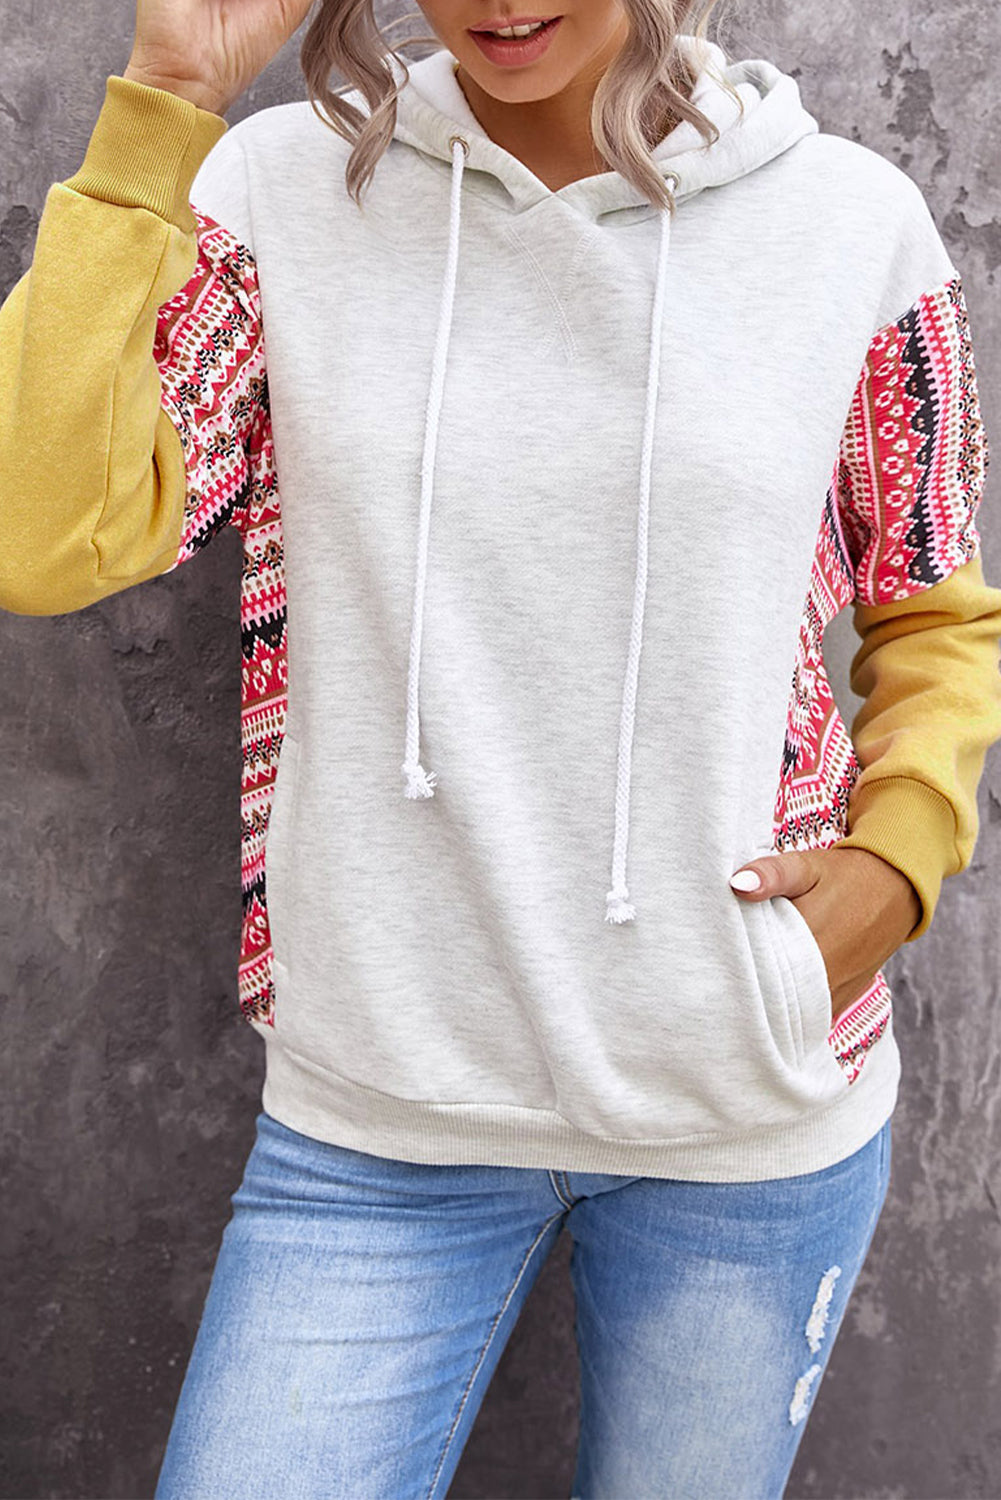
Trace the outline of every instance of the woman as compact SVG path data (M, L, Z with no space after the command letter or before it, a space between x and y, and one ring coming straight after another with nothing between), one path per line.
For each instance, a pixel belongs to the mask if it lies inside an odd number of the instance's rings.
M231 524L244 541L241 1011L265 1041L267 1072L255 1143L227 1226L158 1482L157 1497L444 1496L504 1343L561 1228L572 1233L582 1405L574 1497L779 1497L887 1192L899 1060L883 963L928 929L943 878L967 868L977 834L976 791L987 747L1001 736L1001 592L984 582L976 522L987 459L962 283L913 180L876 152L818 129L791 77L763 59L731 63L705 33L710 11L656 0L580 0L558 15L523 16L497 0L433 0L422 8L440 47L408 69L378 33L367 0L324 0L301 51L311 97L227 125L222 117L304 18L309 3L140 0L134 53L108 89L81 171L49 191L32 267L0 310L3 607L32 615L75 610L180 565ZM848 735L823 668L823 627L848 603L860 636L851 682L864 701Z

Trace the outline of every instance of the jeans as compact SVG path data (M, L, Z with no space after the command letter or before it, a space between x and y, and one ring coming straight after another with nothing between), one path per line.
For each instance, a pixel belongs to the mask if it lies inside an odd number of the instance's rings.
M573 1500L779 1500L885 1198L890 1174L890 1119L863 1148L824 1170L770 1181L717 1183L486 1165L432 1165L389 1159L309 1138L263 1112L222 1240L155 1491L161 1500L443 1500L498 1361L538 1273L565 1225L569 1229L581 1390Z

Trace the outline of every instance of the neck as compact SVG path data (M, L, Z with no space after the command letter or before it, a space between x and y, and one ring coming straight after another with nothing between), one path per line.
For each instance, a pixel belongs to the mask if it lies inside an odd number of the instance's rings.
M475 117L490 138L518 159L553 192L574 181L611 170L595 147L590 126L594 95L601 77L626 38L617 31L587 69L578 75L561 91L544 99L522 102L503 101L484 91L459 63L455 70L456 78ZM661 140L680 120L669 111L661 122L656 139Z
M522 102L501 101L482 89L460 64L456 69L456 78L474 115L491 139L520 160L553 191L577 179L610 170L594 145L590 122L594 94L602 75L625 41L626 19L623 15L621 26L614 31L586 69L576 75L565 88L546 98Z

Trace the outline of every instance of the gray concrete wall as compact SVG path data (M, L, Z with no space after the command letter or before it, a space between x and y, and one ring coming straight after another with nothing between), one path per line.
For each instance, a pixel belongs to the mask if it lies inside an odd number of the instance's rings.
M225 533L196 565L73 615L40 619L1 615L0 942L2 1167L1 1496L127 1500L150 1493L223 1226L252 1136L262 1072L260 1041L237 1016L236 975L239 932L239 539ZM971 869L945 886L932 930L889 962L905 1075L896 1112L892 1187L786 1495L954 1500L1001 1496L1001 1016L997 933L1001 924L1001 753L991 753L981 790L982 831ZM1001 448L1001 66L1001 14L990 0L897 0L884 8L831 0L743 0L721 36L732 55L770 57L794 74L822 128L861 141L895 160L918 180L965 278L987 426ZM29 264L46 188L78 168L110 74L128 61L135 8L126 0L83 0L59 7L0 0L0 298ZM567 1235L537 1284L488 1394L451 1491L456 1498L567 1496L577 1427ZM228 118L304 95L295 38ZM1001 462L989 478L981 525L988 578L1001 582ZM831 628L832 677L845 714L852 625L847 611Z

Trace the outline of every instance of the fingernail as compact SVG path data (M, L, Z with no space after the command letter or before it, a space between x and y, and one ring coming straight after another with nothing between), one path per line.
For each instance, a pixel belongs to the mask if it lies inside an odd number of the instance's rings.
M746 892L758 890L762 885L761 877L754 869L746 869L737 872L731 876L729 882L732 888Z

